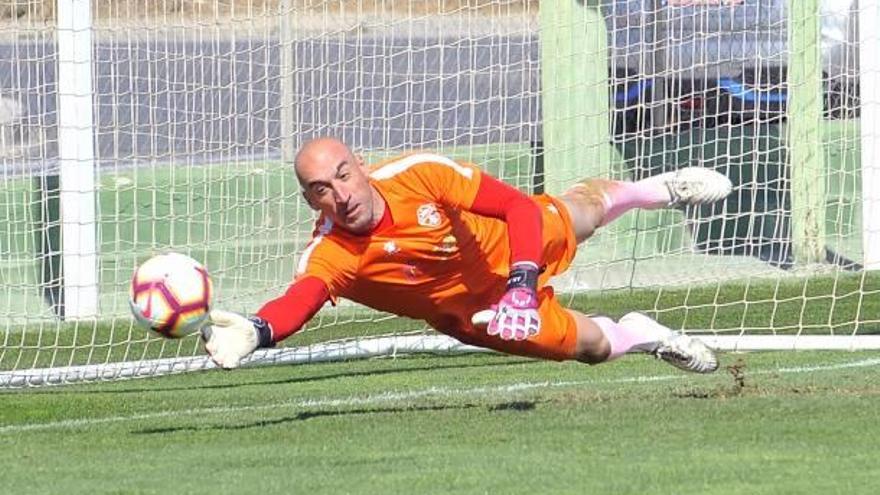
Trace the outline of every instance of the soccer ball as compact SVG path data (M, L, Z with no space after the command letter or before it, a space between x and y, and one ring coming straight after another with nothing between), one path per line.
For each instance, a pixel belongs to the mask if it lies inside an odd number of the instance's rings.
M169 253L152 257L137 268L132 278L130 296L130 306L135 319L143 326L165 337L172 338L180 338L197 331L207 318L212 292L212 283L206 269L200 263L185 255L177 253Z

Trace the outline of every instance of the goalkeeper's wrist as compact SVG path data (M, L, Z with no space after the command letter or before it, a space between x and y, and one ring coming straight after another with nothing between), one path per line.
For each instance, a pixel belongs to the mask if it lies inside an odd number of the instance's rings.
M271 325L264 319L258 316L252 316L248 318L254 326L257 337L257 348L270 348L275 346L275 342L273 338Z
M538 278L540 271L536 263L525 261L527 262L518 262L513 264L510 269L506 289L509 291L516 288L525 288L537 293Z

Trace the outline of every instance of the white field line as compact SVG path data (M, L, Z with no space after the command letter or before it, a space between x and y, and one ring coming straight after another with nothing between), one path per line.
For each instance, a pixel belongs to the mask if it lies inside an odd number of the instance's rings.
M95 418L74 419L40 423L0 426L0 434L8 434L57 429L71 429L111 423L158 419L168 417L194 416L213 414L222 414L281 409L299 409L365 406L419 399L427 397L452 398L491 394L497 395L516 394L523 391L539 389L553 389L603 384L645 383L683 379L691 375L683 374L652 375L599 380L565 381L521 382L503 385L463 388L431 387L420 390L389 392L378 394L340 398L321 398L246 406L212 407ZM795 374L876 366L880 365L880 357L833 364L748 371L748 375Z

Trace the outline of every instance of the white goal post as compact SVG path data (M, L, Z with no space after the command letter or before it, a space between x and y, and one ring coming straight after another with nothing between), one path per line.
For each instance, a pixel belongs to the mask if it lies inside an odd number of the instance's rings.
M96 192L96 169L93 132L95 127L93 98L94 94L92 69L93 65L91 9L91 0L58 0L57 17L58 83L58 151L60 198L62 290L63 298L59 306L59 316L69 319L85 319L98 317L98 290Z
M450 337L442 335L402 335L366 338L350 341L336 341L317 344L305 347L292 347L276 349L259 349L243 362L241 366L294 365L370 358L404 356L417 354L444 355L483 353L495 352L488 349L464 344ZM130 379L213 369L218 368L206 355L187 357L164 358L138 361L123 361L98 365L79 365L23 370L0 373L0 388L15 388L65 384L81 382ZM829 336L804 336L796 339L786 336L725 336L709 335L702 337L706 343L716 350L740 352L758 351L855 350L880 349L880 335L844 338Z
M702 335L713 348L735 350L880 349L880 171L880 91L879 0L429 0L219 0L160 2L141 0L15 0L0 13L0 388L128 378L211 368L195 336L173 341L153 336L135 325L128 311L128 283L135 266L157 252L180 251L206 264L216 286L216 307L248 313L284 291L312 228L312 212L303 202L288 162L298 145L315 136L336 134L371 161L412 150L430 149L476 163L523 191L557 193L580 177L643 178L684 166L708 166L729 175L736 190L722 205L684 211L631 212L597 234L579 252L570 270L552 283L565 304L590 312L645 311L673 328ZM252 364L296 363L426 352L479 352L412 322L344 302L325 309L283 348L259 352Z
M863 235L864 265L867 270L880 270L880 138L876 135L880 127L880 91L863 91L861 99L861 156L863 225L862 229ZM860 67L859 78L861 86L865 88L880 88L880 59L871 55L880 51L880 4L877 0L859 0L859 61Z

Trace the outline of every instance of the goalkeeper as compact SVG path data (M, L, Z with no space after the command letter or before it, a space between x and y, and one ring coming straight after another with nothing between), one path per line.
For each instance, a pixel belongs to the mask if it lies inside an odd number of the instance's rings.
M641 313L629 313L616 322L604 316L588 315L561 306L547 280L569 268L578 244L629 209L676 207L719 201L731 192L731 183L725 176L703 168L686 168L635 182L589 179L575 185L557 197L547 195L527 196L472 165L429 153L409 154L368 168L341 140L320 137L305 144L295 158L294 168L307 203L320 213L313 237L300 256L294 281L284 295L268 302L251 318L219 310L211 312L212 325L202 331L206 349L218 367L235 368L258 347L270 347L298 331L325 303L343 297L379 310L426 321L430 326L465 343L512 354L558 360L576 360L592 364L609 361L629 352L649 353L687 372L710 373L718 368L713 352L699 340L669 329Z

